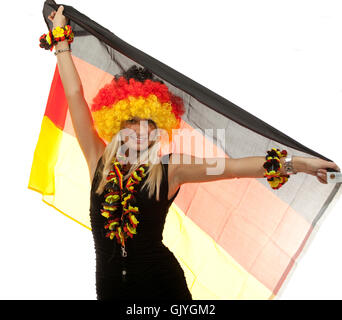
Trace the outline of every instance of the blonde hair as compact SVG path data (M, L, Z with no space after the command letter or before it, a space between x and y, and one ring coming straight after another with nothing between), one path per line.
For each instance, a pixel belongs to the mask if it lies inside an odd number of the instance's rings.
M160 146L160 140L155 140L146 150L140 151L139 161L136 163L132 163L130 169L126 175L124 175L124 180L130 176L132 172L136 170L142 163L148 163L149 165L147 171L147 177L144 183L141 187L141 191L145 186L149 191L148 195L150 199L156 193L156 198L159 202L160 196L160 186L162 178L162 174L163 166L159 158L158 153ZM112 160L116 155L121 145L120 131L113 136L111 141L107 145L102 156L100 165L104 166L101 172L100 170L100 181L97 188L95 192L101 195L107 182L106 178L109 172L112 168Z

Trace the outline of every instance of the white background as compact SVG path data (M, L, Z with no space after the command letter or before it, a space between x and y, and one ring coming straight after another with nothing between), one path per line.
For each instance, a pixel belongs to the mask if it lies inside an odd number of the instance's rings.
M196 0L148 1L91 1L71 0L66 3L113 32L125 41L226 98L308 147L342 165L341 139L342 67L342 46L341 42L342 14L340 1L319 0L200 1ZM43 1L25 1L2 2L1 87L2 96L1 113L1 166L0 299L95 299L95 261L91 232L42 202L41 195L27 188L31 166L56 62L54 54L39 48L39 36L47 31L42 15ZM327 216L284 289L280 299L341 299L342 275L341 245L342 241L342 205L340 200Z

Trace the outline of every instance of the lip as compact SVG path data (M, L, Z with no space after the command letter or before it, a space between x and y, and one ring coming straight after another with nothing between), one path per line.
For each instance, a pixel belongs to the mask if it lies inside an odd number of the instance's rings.
M141 144L147 141L147 138L139 138L131 137L131 139L135 142L139 144Z

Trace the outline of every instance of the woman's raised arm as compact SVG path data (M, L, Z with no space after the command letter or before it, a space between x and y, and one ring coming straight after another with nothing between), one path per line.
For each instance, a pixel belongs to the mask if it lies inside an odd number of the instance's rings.
M93 120L87 103L84 97L82 84L80 78L73 61L70 51L65 51L57 54L57 63L60 76L64 89L74 129L79 143L88 165L90 177L90 180L92 180L96 165L98 160L102 155L106 145L98 135L96 129L95 131ZM57 11L53 11L48 18L53 22L53 27L63 27L66 23L66 19L63 14L63 6L60 6ZM57 42L55 49L56 51L62 49L68 49L69 47L67 40Z

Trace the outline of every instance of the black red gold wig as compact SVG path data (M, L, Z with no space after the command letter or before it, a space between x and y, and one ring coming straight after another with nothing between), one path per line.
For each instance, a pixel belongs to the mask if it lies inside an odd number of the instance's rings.
M137 117L143 119L152 119L158 128L166 130L171 141L172 137L172 129L179 128L181 116L184 112L183 100L179 97L171 93L166 85L162 81L154 79L152 74L147 70L134 65L122 75L115 76L113 80L98 91L97 95L94 97L91 109L95 127L102 138L108 142L110 142L113 136L120 131L122 122Z

